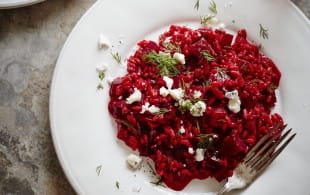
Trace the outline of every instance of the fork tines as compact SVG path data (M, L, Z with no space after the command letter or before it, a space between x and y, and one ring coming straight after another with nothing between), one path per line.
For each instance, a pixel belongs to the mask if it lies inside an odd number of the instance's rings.
M292 130L291 128L283 133L282 135L282 133L287 126L288 125L284 125L279 131L278 129L281 123L277 123L269 132L258 141L248 153L243 162L245 166L250 167L252 171L258 173L262 171L271 164L276 157L280 154L296 135L296 133L293 134L289 136ZM284 140L284 142L280 147L280 145ZM275 132L277 132L273 135L271 135ZM275 131L278 130L278 132Z

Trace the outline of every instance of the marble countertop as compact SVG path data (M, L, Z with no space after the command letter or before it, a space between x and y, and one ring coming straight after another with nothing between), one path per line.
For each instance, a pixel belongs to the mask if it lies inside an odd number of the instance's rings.
M46 194L69 195L75 193L66 179L58 162L52 143L50 132L48 113L49 95L50 86L52 75L57 58L61 48L68 35L75 24L82 15L96 0L49 0L43 3L29 7L10 10L0 10L0 195L5 194L31 195L36 194ZM308 17L310 17L310 0L293 0L297 6L301 8Z

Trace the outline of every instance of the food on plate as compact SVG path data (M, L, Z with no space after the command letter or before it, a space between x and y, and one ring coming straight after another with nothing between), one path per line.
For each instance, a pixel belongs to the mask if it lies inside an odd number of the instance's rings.
M272 60L265 56L257 45L248 41L246 30L240 30L235 37L223 30L214 30L210 28L191 29L186 27L172 25L167 32L160 35L159 42L144 40L139 42L137 51L128 59L127 68L128 73L122 77L115 78L111 84L110 93L109 112L116 121L118 130L117 137L122 140L134 150L138 150L141 156L149 157L154 161L156 172L167 186L175 190L181 190L193 179L205 179L209 177L213 177L220 181L232 175L234 169L241 161L251 147L272 127L279 122L283 123L280 114L270 112L276 102L275 90L279 85L281 74L277 67Z

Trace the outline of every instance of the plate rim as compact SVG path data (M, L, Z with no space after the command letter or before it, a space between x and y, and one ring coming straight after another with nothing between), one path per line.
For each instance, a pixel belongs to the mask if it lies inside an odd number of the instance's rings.
M81 186L74 177L65 157L60 146L60 142L56 139L58 137L54 122L54 112L53 114L54 101L55 85L57 77L59 70L59 64L70 41L73 35L78 29L81 24L96 7L100 2L106 0L98 0L85 12L77 22L71 31L63 45L56 62L52 77L50 90L49 103L49 116L51 133L52 141L57 157L60 163L62 169L71 186L77 194L85 194ZM294 12L296 12L299 18L303 20L304 25L310 30L310 20L300 8L290 0L287 0L291 6ZM38 0L43 1L45 0ZM1 4L0 7L1 10Z
M46 0L21 0L20 2L16 2L16 1L12 3L8 2L0 2L0 9L9 9L21 7L32 5L38 3L45 1Z

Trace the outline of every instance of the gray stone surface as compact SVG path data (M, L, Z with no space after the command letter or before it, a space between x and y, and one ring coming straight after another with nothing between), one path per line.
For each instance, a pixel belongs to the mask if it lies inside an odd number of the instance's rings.
M48 114L48 103L50 83L56 59L65 40L74 25L80 17L96 0L48 0L44 3L26 8L0 11L0 195L9 194L25 195L40 194L61 194L68 195L75 193L67 181L61 169L54 151L50 134ZM295 3L310 17L310 0L294 0Z

